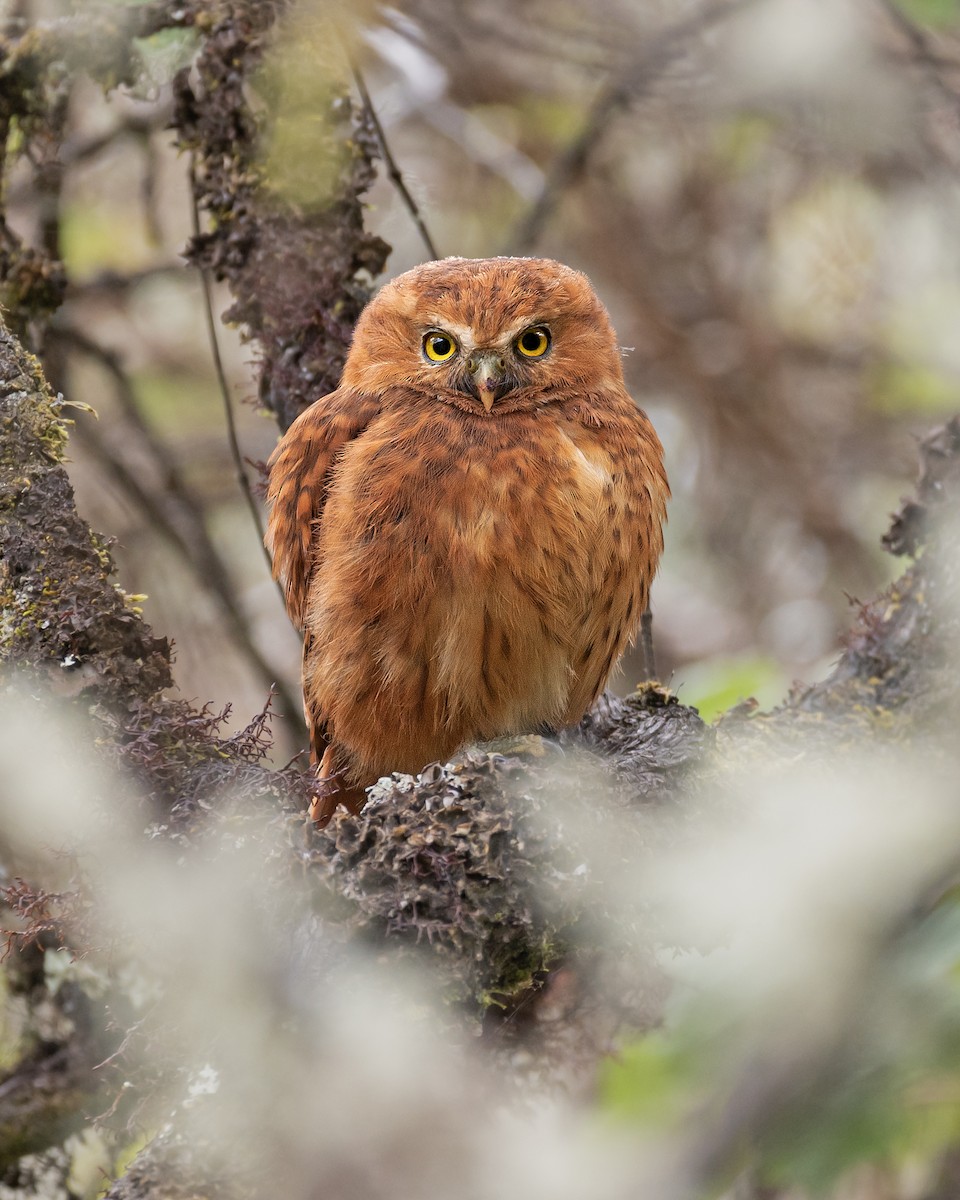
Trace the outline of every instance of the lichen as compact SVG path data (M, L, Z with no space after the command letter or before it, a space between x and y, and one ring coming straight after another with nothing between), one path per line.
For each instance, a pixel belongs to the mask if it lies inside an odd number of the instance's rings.
M584 865L592 860L595 835L606 823L633 847L639 865L649 853L644 807L672 783L676 788L689 765L702 754L704 726L692 711L673 704L646 709L643 693L625 702L610 697L581 730L564 738L564 744L532 737L508 755L485 748L467 752L449 764L431 766L416 779L399 775L372 788L368 805L359 816L337 813L326 831L313 834L308 861L354 904L346 920L357 937L384 936L413 953L429 953L447 975L449 994L480 1011L490 1007L510 1008L556 966L578 951L596 882ZM637 749L617 758L598 751L616 713L639 747L668 712L678 731L684 716L689 734L670 765L652 769Z
M280 151L275 134L288 126L302 127L295 112L285 126L282 96L292 68L288 52L278 68L270 53L279 32L283 50L309 56L310 50L285 27L287 6L274 0L266 4L223 6L209 25L196 63L177 77L175 123L180 145L194 156L195 200L209 218L209 229L189 244L190 261L229 283L234 300L225 317L259 345L259 399L285 429L306 405L337 386L356 320L370 295L372 279L383 270L390 247L364 229L362 195L373 183L377 145L369 114L354 105L342 83L321 84L315 61L303 64L313 83L306 115L312 140L308 160L328 164L321 186L308 184L309 197L292 204L270 169L270 145L283 160L286 173L302 170L303 156ZM259 89L259 104L250 103L253 88Z

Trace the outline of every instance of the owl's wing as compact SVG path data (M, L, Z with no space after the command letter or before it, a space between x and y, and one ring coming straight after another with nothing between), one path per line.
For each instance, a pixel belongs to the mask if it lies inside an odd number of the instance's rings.
M379 400L342 388L317 401L293 422L278 444L268 463L269 476L267 498L270 509L265 542L272 559L274 575L280 582L289 616L298 629L303 630L310 579L315 566L316 523L322 514L332 470L347 443L360 434L380 410Z

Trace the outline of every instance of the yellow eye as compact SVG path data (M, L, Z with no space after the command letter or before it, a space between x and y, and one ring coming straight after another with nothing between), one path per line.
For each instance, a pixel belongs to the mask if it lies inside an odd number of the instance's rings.
M526 330L520 335L515 344L517 350L522 356L530 358L542 356L547 350L550 344L550 338L549 331L544 327L537 326Z
M449 360L457 350L457 344L452 338L445 334L436 331L426 334L423 340L423 353L428 360L437 363Z

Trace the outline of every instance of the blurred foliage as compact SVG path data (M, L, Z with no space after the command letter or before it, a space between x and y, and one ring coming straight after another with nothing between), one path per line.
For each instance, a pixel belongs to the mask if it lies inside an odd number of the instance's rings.
M697 1060L690 1055L684 1032L664 1032L656 1031L624 1047L617 1055L602 1064L599 1077L599 1097L602 1110L629 1127L639 1124L666 1132L687 1115L696 1087Z
M739 658L717 658L701 664L693 664L682 669L674 683L683 702L696 708L708 723L740 702L753 698L763 710L771 707L782 699L789 682L779 665L771 658L747 655Z
M130 271L152 264L156 255L144 220L130 221L127 204L92 206L85 204L64 205L60 225L60 250L63 262L71 278L78 282L104 271Z
M960 905L954 895L903 939L857 1019L837 1051L827 1077L804 1078L803 1062L796 1062L797 1084L793 1102L772 1114L748 1147L758 1178L774 1189L802 1189L803 1196L844 1195L855 1169L870 1162L886 1177L887 1184L852 1192L856 1196L927 1195L926 1189L899 1191L894 1181L905 1172L934 1183L942 1156L960 1142ZM665 1013L665 1029L643 1037L607 1062L600 1077L602 1111L669 1140L695 1115L726 1073L733 1045L751 1036L728 1012L729 999L711 984L708 958L692 988L682 988Z
M939 414L957 400L956 382L934 368L915 363L901 365L892 362L877 369L870 383L870 392L875 402L881 410L895 415L899 413L920 413Z
M956 0L894 0L898 5L906 13L918 21L932 25L948 27L955 23L960 15L960 8Z

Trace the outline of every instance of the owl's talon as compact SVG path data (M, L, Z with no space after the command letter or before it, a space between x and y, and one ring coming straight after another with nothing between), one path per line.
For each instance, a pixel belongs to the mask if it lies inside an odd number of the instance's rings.
M320 830L328 824L338 806L342 805L351 815L358 815L367 799L365 789L346 782L346 768L340 765L338 749L334 743L329 743L326 748L317 769L317 787L309 809L309 817Z
M367 797L365 788L351 787L334 778L320 780L321 786L314 795L309 808L309 818L319 830L325 828L334 814L338 806L343 806L350 815L358 815L366 802Z

